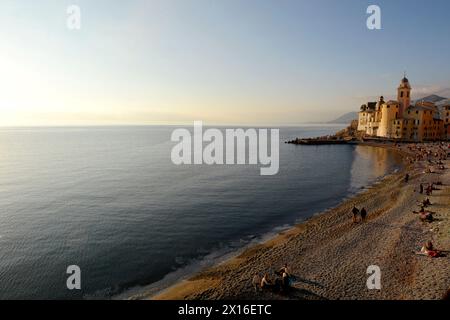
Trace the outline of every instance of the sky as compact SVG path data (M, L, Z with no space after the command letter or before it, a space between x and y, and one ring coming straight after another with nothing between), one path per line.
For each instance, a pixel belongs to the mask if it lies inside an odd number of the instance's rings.
M393 1L337 0L105 0L2 0L0 6L0 126L171 124L190 124L197 120L212 125L293 125L306 122L328 121L350 111L358 111L360 105L381 95L395 98L396 90L405 70L413 88L413 100L432 93L447 92L450 87L450 19L450 1L398 0ZM367 7L376 3L381 9L381 30L369 30L366 25ZM81 11L81 30L67 29L68 5L78 5Z

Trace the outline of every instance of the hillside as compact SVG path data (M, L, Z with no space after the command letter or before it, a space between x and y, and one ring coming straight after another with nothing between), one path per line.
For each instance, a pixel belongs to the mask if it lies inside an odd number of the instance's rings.
M434 94L416 100L414 103L418 101L424 101L428 102L437 103L443 100L446 100L447 98L439 96L439 95Z
M327 122L329 123L338 124L349 124L353 121L351 120L357 120L358 118L358 112L349 112L332 121Z

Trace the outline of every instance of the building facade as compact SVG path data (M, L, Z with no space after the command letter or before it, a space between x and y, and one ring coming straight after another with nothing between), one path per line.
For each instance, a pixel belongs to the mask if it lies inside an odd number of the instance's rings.
M411 102L411 93L412 89L408 79L404 76L397 90L397 101L392 100L385 102L382 95L377 102L370 102L362 106L359 113L358 126L358 131L362 132L367 136L409 141L433 141L450 139L450 105L439 108L433 103L425 101L419 101L412 105Z

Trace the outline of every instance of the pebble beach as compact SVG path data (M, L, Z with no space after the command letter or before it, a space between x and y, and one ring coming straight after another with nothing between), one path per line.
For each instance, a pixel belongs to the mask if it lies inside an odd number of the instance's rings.
M253 300L315 300L320 299L375 300L442 300L450 288L450 175L448 155L450 151L448 143L428 143L424 144L375 144L379 147L396 149L402 156L405 164L403 170L388 176L378 183L368 187L363 192L334 208L315 216L307 221L279 234L268 241L251 247L233 258L198 273L155 295L142 295L130 297L134 299L182 300L218 300L222 299ZM275 292L254 287L253 280L256 275L272 274L286 263L295 279L289 292ZM372 265L379 266L381 273L381 290L369 290L367 286L367 268ZM416 213L420 208L420 204L427 196L433 204L426 209L433 212L434 222L422 222ZM442 250L442 256L435 258L417 254L426 241L432 241L435 248ZM351 210L354 206L367 209L368 215L365 221L353 222ZM420 184L426 185L435 183L432 195L420 194Z

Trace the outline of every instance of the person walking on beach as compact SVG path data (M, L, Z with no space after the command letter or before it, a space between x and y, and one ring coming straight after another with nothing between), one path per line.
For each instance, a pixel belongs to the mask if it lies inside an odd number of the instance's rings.
M367 212L365 208L362 208L360 213L362 221L365 221L367 214Z
M353 223L356 223L357 221L357 217L359 213L359 209L355 208L357 207L355 205L352 210L353 218Z

